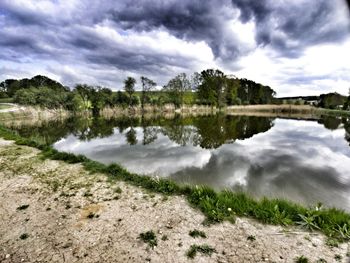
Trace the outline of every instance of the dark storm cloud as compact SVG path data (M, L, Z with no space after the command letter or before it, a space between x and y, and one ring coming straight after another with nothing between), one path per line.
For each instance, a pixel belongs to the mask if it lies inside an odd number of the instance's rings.
M139 31L148 31L160 28L164 28L177 37L182 39L199 41L204 40L212 49L215 56L227 59L237 58L241 50L234 35L229 35L226 23L227 20L234 18L237 12L228 0L210 1L204 2L200 0L188 1L156 1L150 0L141 2L135 0L131 0L119 9L114 9L110 11L110 18L124 29L131 29Z
M322 43L326 43L339 42L349 37L349 20L339 21L339 9L346 8L344 1L330 1L326 0L314 1L308 1L282 2L263 0L259 1L249 0L232 0L233 5L237 6L241 10L240 18L243 22L254 20L256 24L256 38L257 44L264 45L269 45L277 51L283 56L292 57L298 57L306 47Z
M244 23L252 21L256 24L256 33L255 38L258 45L269 45L277 51L281 56L296 57L300 55L304 48L315 44L324 43L338 42L348 37L350 21L339 23L337 9L346 7L342 0L334 1L323 0L317 1L279 2L268 0L248 0L216 1L206 1L204 5L202 1L170 1L166 2L154 0L144 1L130 1L119 9L110 11L111 17L114 21L125 29L131 29L141 31L163 27L178 37L193 40L205 40L212 49L215 55L223 59L233 59L242 54L240 43L234 36L228 36L227 21L234 18L238 12L240 20Z
M231 0L208 1L204 2L200 0L171 1L149 0L142 1L130 0L115 4L109 1L100 6L90 3L95 9L95 13L89 9L89 2L82 4L81 9L76 11L75 17L63 14L59 17L53 17L41 12L26 8L21 9L7 1L0 4L6 19L5 24L27 27L35 25L44 31L51 30L61 31L59 27L68 23L72 24L92 25L109 18L115 22L115 27L126 30L145 31L164 29L176 37L193 41L205 41L212 49L215 56L225 60L231 60L245 54L240 45L239 36L234 36L229 30L227 22L238 17L244 23L252 21L256 24L256 40L258 44L271 46L286 56L297 56L306 46L326 42L337 42L347 37L348 29L343 25L339 25L335 16L341 0L335 1L322 0L318 1L304 1L297 4L280 1L260 0ZM78 48L96 49L101 43L97 43L93 37L84 38L72 29L71 38L68 42ZM13 45L10 40L1 43L2 46ZM39 34L40 39L46 34ZM12 43L16 45L16 40Z
M176 72L197 70L202 62L198 54L195 58L180 52L165 52L158 48L152 47L137 39L141 45L108 39L112 33L101 34L99 26L107 27L122 37L165 32L172 37L192 43L204 42L210 47L218 65L222 65L230 70L238 70L238 60L261 46L270 47L275 57L299 57L307 47L323 43L337 43L348 37L349 21L344 18L339 18L338 9L347 6L342 0L295 1L249 0L175 0L164 1L158 0L129 0L119 1L105 0L101 2L93 1L77 1L67 2L58 0L41 2L35 1L20 2L15 0L1 0L0 5L0 37L1 60L22 63L23 60L40 62L50 60L65 65L88 67L99 65L109 72L110 68L138 74L147 74L159 80L172 76ZM231 28L237 22L255 24L255 44L248 45L241 39L244 32L237 32Z

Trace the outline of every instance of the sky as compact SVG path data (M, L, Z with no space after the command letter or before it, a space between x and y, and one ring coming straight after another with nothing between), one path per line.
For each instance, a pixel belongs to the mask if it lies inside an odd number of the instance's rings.
M45 75L71 87L78 83L104 86L116 90L123 88L123 80L128 76L136 77L146 76L156 81L159 86L163 86L174 76L183 72L190 74L209 68L216 68L241 78L247 78L271 87L277 92L277 96L315 95L328 92L336 92L346 95L350 90L350 13L345 0L182 0L100 0L0 0L0 81L10 78L29 78L37 74Z

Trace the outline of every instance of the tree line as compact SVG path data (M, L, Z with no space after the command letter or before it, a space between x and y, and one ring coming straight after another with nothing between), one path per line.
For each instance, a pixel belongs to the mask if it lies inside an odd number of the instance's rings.
M149 78L142 76L139 81L132 77L127 77L124 81L123 91L114 92L110 89L103 87L84 84L78 84L72 89L61 84L45 76L36 76L30 79L24 79L18 80L12 79L8 79L0 83L0 98L12 98L14 102L26 105L36 105L48 108L62 108L73 111L79 111L90 110L97 114L103 108L109 106L121 106L122 108L140 106L143 110L146 105L155 105L160 106L170 103L180 107L185 104L196 104L213 106L221 108L229 105L254 104L265 104L273 102L275 94L274 90L268 86L263 85L247 79L240 79L234 76L230 76L217 69L207 69L199 73L197 72L190 76L182 73L169 80L167 84L160 89L156 89L157 83Z

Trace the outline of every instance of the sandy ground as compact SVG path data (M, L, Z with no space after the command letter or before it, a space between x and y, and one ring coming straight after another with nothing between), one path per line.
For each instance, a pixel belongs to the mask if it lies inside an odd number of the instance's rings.
M295 262L295 258L302 255L308 258L310 262L348 262L348 244L342 244L338 247L330 247L325 244L326 238L318 233L309 233L297 228L284 228L277 226L263 225L253 220L239 217L234 225L227 222L210 226L203 226L204 215L189 206L182 196L168 197L152 194L123 182L109 182L105 175L91 175L79 165L69 165L59 161L41 160L36 149L18 145L0 139L0 262L155 262ZM186 253L192 244L206 244L217 250L210 257L200 253L193 259L187 258ZM153 229L157 237L158 245L153 249L139 238L139 234ZM208 238L192 238L188 232L195 229L204 231Z

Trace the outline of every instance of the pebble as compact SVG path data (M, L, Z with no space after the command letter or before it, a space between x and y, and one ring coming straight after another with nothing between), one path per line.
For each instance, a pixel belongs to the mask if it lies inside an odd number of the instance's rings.
M5 258L7 259L10 258L10 254L6 254Z

